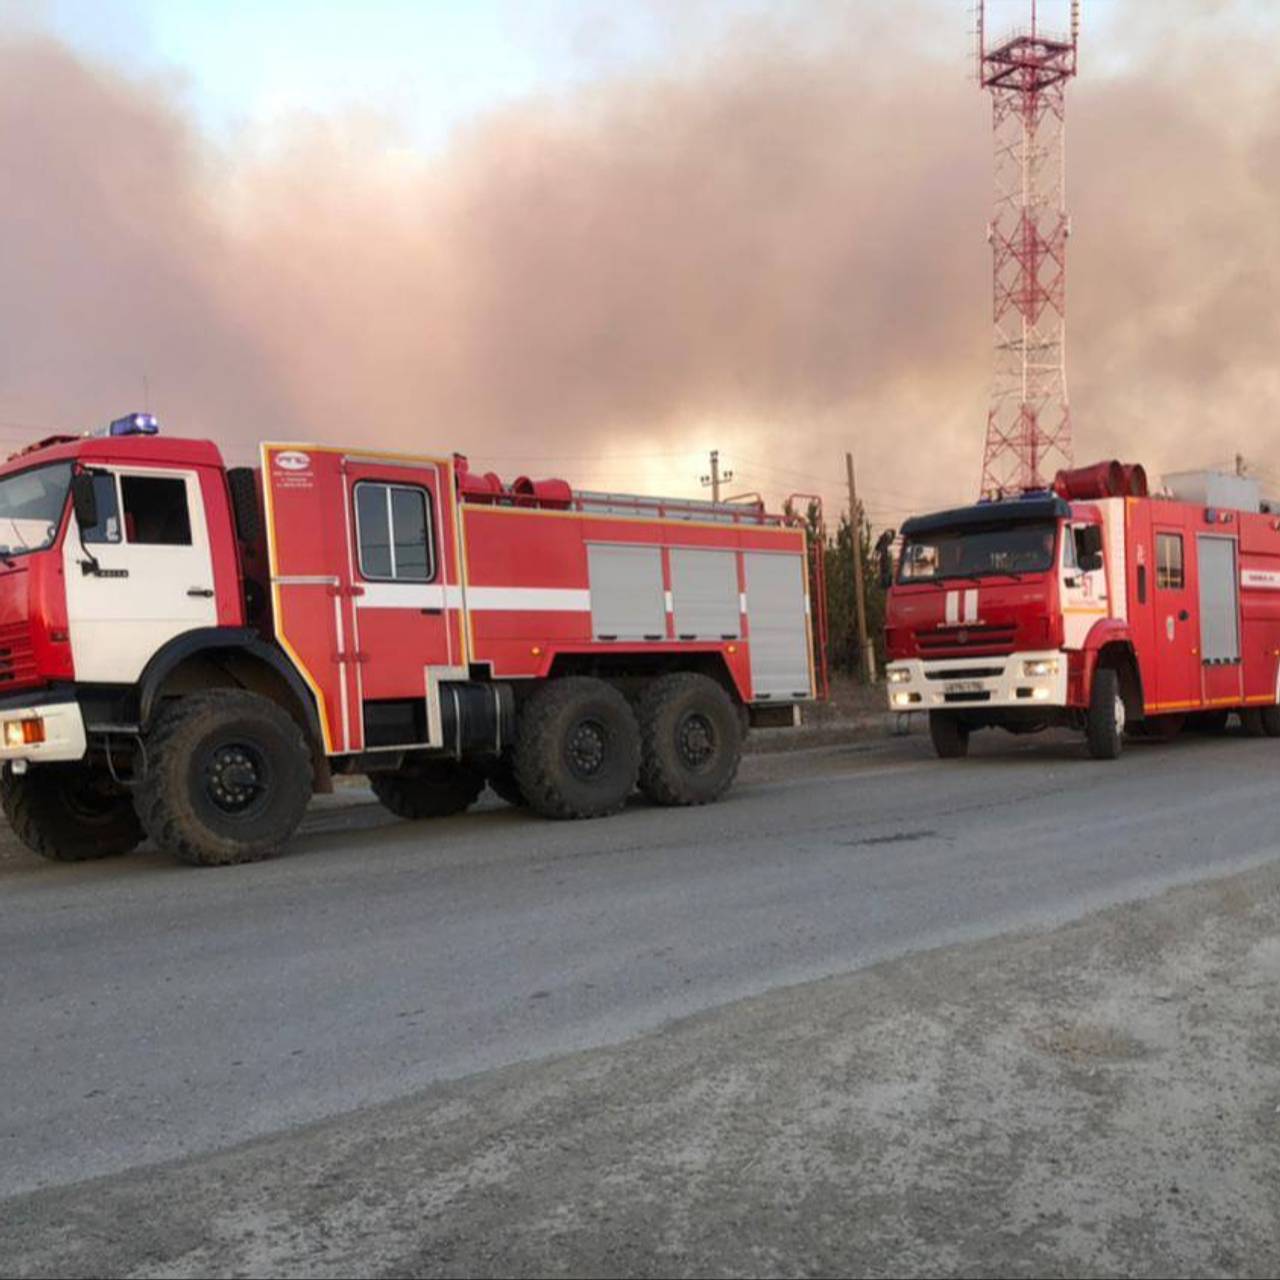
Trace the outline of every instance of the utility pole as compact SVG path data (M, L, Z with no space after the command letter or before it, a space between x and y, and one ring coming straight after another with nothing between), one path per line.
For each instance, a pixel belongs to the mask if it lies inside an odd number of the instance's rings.
M710 474L700 477L700 482L703 487L710 487L712 491L712 500L719 504L722 484L732 480L734 473L730 470L720 471L718 450L711 450L710 455Z
M846 451L846 465L849 496L849 508L852 539L851 544L855 592L856 619L859 642L868 683L874 684L876 680L875 654L868 641L867 622L862 557L862 510L857 498L852 454Z
M1235 474L1239 477L1244 477L1247 473L1245 458L1242 453L1235 454Z

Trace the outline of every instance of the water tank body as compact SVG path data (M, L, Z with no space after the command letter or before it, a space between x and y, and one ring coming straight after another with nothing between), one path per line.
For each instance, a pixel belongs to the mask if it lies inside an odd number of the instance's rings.
M1163 481L1171 496L1178 500L1216 509L1231 509L1256 512L1261 510L1261 492L1259 482L1251 477L1212 471L1187 471L1164 475Z

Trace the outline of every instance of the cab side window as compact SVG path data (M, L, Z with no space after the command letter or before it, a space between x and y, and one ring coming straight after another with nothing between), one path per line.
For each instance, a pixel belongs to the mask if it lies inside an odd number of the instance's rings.
M115 474L95 473L92 477L98 516L98 522L93 526L82 531L81 536L84 544L116 544L122 541L123 531L120 517Z
M427 582L434 578L435 567L427 490L416 486L359 481L354 489L360 573L367 580Z
M1181 590L1185 584L1183 553L1183 540L1180 534L1158 533L1157 538L1157 547L1156 585L1158 589Z
M119 478L126 536L131 544L188 546L192 544L191 528L185 480L176 477L124 475Z

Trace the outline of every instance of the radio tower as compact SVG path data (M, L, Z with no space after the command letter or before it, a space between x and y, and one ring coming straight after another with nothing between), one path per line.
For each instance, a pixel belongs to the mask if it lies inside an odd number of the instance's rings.
M1069 221L1065 208L1065 88L1077 70L1079 0L1070 0L1070 34L1050 34L1038 28L1036 0L1031 0L1030 28L1013 32L989 49L985 39L986 0L977 0L977 48L979 84L992 94L995 147L995 203L987 235L993 251L994 373L983 464L982 493L987 496L1044 488L1058 467L1072 465L1072 443L1065 370L1065 267Z

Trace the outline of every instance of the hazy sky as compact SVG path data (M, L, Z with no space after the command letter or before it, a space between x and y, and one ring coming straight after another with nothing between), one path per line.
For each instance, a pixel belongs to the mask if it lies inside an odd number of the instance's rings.
M370 440L470 451L480 465L559 472L584 485L692 491L714 444L747 489L816 488L838 500L844 447L854 447L873 516L886 524L921 506L969 498L977 485L989 368L989 106L969 80L968 0L519 0L312 2L301 0L0 0L0 162L12 181L0 218L0 440L52 425L86 426L134 406L144 377L172 428L210 433L240 455L260 435ZM1116 451L1161 468L1228 461L1237 448L1280 479L1276 299L1280 294L1280 6L1258 0L1085 0L1081 79L1072 85L1068 191L1072 214L1069 364L1079 460ZM989 29L1014 26L1030 0L992 0ZM1066 27L1067 0L1040 0L1044 25Z

